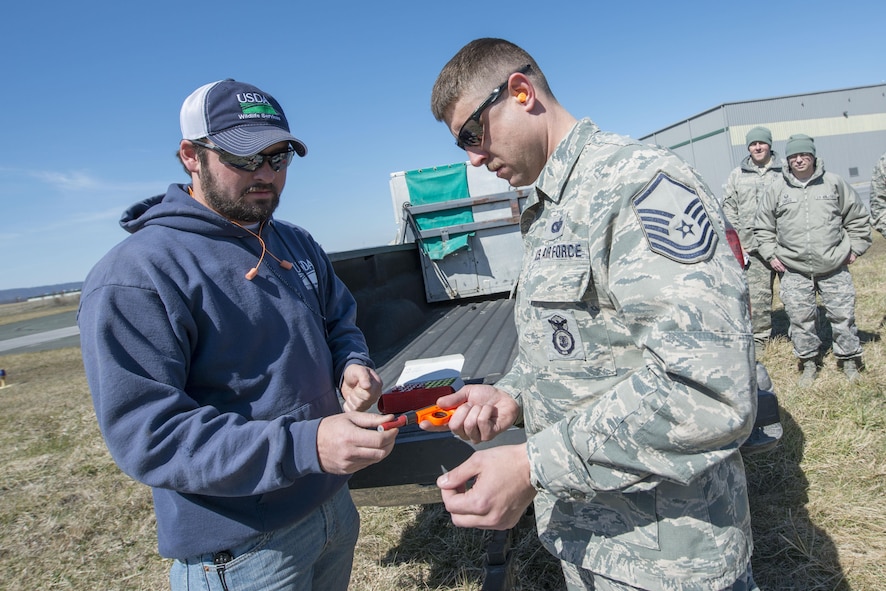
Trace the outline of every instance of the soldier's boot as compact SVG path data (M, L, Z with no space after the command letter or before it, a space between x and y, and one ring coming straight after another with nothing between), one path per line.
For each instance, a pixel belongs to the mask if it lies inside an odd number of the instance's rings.
M849 381L853 382L861 378L860 370L863 369L863 364L860 357L853 358L842 360L843 370Z
M818 373L816 359L814 358L810 358L808 359L801 359L799 363L802 370L802 373L798 381L798 385L801 387L810 387L816 378Z

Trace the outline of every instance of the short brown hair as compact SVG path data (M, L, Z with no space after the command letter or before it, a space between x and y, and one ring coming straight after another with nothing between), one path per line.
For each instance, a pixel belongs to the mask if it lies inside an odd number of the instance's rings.
M540 91L554 97L542 72L535 61L525 50L506 40L494 38L481 38L470 42L455 54L440 72L432 90L431 99L431 109L434 117L442 122L448 110L462 97L474 93L489 92L509 76L527 64L531 66L527 75Z

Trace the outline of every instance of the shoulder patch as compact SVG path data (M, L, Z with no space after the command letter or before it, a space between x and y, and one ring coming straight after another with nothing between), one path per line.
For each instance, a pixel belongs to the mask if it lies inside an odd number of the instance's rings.
M718 238L704 205L694 190L683 184L676 181L663 172L659 172L654 179L632 198L632 206L641 223L649 248L656 253L681 263L695 263L708 259L716 248Z

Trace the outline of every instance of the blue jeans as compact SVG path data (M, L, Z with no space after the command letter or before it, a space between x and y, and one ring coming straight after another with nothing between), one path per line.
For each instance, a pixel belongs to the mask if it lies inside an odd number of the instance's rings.
M355 547L359 531L359 516L346 485L339 492L319 508L302 520L286 528L266 533L238 547L228 549L227 555L208 554L183 560L175 560L170 570L170 586L173 591L346 591L349 583Z

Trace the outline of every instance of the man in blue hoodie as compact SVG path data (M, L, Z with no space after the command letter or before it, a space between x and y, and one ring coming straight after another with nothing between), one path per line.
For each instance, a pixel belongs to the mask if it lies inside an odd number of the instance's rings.
M196 89L182 104L179 158L191 177L191 184L172 184L165 193L131 206L120 223L132 235L111 250L90 272L83 287L79 317L83 358L101 432L116 462L129 476L152 487L161 555L175 559L170 574L171 588L253 590L300 589L347 589L360 520L346 487L348 475L387 456L393 447L396 430L380 432L375 428L388 417L365 412L382 392L363 335L355 324L356 304L319 245L304 229L273 218L292 158L306 155L306 145L292 135L280 103L257 87L227 79Z

